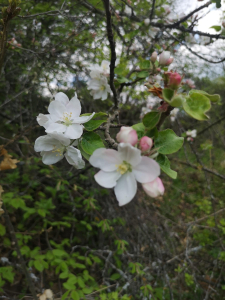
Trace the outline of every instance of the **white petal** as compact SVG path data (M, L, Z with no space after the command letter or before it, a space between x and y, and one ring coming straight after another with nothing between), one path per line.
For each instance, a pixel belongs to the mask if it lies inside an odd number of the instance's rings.
M35 143L34 148L36 152L44 151L48 151L53 150L55 146L59 146L60 148L61 144L59 142L50 136L48 135L44 135L46 136L40 136L40 137L36 139Z
M95 114L95 112L93 113L89 116L85 116L77 117L73 119L73 123L82 124L87 122L92 119Z
M117 182L117 181L121 176L121 174L120 173L116 171L110 172L105 172L101 170L101 171L98 172L94 177L97 183L101 186L105 188L112 188L116 186Z
M93 154L91 156L89 160L89 161L91 165L104 171L107 172L115 171L117 169L117 165L121 164L122 162L122 160L119 153L115 150L111 149L100 148L96 150L95 150Z
M128 172L126 174L122 175L120 179L119 179L115 188L114 189L116 197L119 203L119 206L122 206L130 202L134 197L136 193L137 189L137 183L133 174L134 173Z
M55 96L55 100L60 102L64 105L66 106L69 102L69 99L66 94L65 94L61 92L57 93Z
M82 160L82 156L79 150L71 146L70 145L67 149L65 156L69 164L74 165L77 169L81 169L84 168L85 164L86 163Z
M56 131L57 132L65 132L67 128L67 126L63 124L55 123L51 122L46 128L46 132L48 133L52 133Z
M65 105L64 106L61 102L57 101L52 101L49 106L48 109L49 112L51 116L51 119L56 122L57 121L61 120L63 116L63 114L66 110Z
M66 137L65 136L63 133L55 132L51 133L48 134L48 135L55 139L59 141L62 145L67 146L70 144L70 139Z
M67 127L65 132L65 136L71 139L76 139L80 138L83 132L83 126L78 124L73 124Z
M134 147L128 143L120 143L118 147L118 151L120 154L122 158L122 160L127 162L131 164L133 167L137 165L141 162L141 151L138 149Z
M134 167L132 171L134 174L137 181L141 183L145 183L150 182L156 179L160 174L160 167L158 163L154 160L148 157L143 157L142 156L141 161L138 165Z
M66 106L66 112L68 113L72 113L72 118L79 117L79 116L81 112L81 106L80 102L77 97L76 94L75 95L69 102Z
M60 155L56 152L46 151L42 151L41 154L42 158L42 162L47 165L50 165L56 163L61 160L63 159L64 155Z
M45 126L48 122L50 117L50 114L46 114L46 115L40 113L37 117L37 121L40 126L44 126L45 128Z

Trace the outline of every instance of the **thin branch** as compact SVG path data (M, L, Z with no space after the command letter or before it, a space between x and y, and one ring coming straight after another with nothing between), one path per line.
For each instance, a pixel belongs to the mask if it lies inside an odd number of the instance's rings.
M45 15L54 14L54 15L56 14L60 14L60 11L58 10L51 10L53 11L49 11L35 14L31 15L20 16L18 17L23 19L28 18L33 18L41 15Z
M215 125L219 123L225 119L225 117L222 117L222 118L209 125L209 126L202 130L203 131L198 132L198 136L206 131Z
M203 166L200 167L200 168L197 166L188 162L181 161L177 159L172 159L175 161L181 164L185 165L190 166L190 167L195 169L198 170L201 168L203 170L216 176L222 179L225 179L225 175L220 174L217 172L207 168Z
M113 93L114 99L115 108L117 109L118 107L118 98L116 90L114 84L114 73L116 58L115 43L113 35L112 27L112 23L111 16L109 0L103 0L103 1L105 8L106 15L107 21L107 30L108 40L110 45L111 53L110 72L110 86Z
M156 0L153 0L152 7L150 14L150 22L152 20L154 12L155 6L155 4Z

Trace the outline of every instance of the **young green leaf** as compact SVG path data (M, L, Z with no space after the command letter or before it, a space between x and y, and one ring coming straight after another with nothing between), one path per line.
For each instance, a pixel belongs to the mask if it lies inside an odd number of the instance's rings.
M158 112L150 112L148 113L144 116L143 121L144 126L148 129L151 129L155 127L159 121L160 119L161 114Z
M156 139L155 140L155 148L158 148L158 152L162 154L171 154L176 152L182 147L184 139L183 137L179 137L175 134L173 130L169 129L166 129L166 130L159 132Z
M83 149L87 154L91 155L96 149L101 148L105 148L105 147L100 136L97 134L93 132L87 132L83 134L82 138L81 145Z

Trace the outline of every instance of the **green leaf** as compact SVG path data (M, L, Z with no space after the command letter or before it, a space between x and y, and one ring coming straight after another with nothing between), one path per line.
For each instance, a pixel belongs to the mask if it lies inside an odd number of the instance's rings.
M78 295L77 291L72 291L71 296L73 300L79 300L80 298L79 293Z
M93 132L88 132L84 133L82 138L81 145L83 149L87 154L92 155L92 154L96 149L101 148L105 148L105 147L102 141L100 136L97 134Z
M80 287L80 288L84 288L85 286L85 284L82 278L80 276L77 278L77 282Z
M66 251L58 249L53 249L55 250L52 250L53 255L58 257L67 256L68 254L67 255Z
M108 114L103 112L97 112L99 113L95 113L95 114L92 118L91 120L95 120L99 118L106 120L107 120L108 116ZM89 116L92 114L90 113L86 113L84 114L80 115L82 116Z
M42 262L42 261L39 260L35 260L34 262L34 266L38 271L42 272L44 270L44 266Z
M70 273L70 277L67 281L67 282L69 285L73 285L77 283L78 279L75 275L71 274Z
M150 61L148 60L144 60L146 61L142 61L140 64L140 68L143 69L149 69L150 67Z
M71 291L67 291L62 295L61 300L65 300L70 292Z
M125 69L124 66L119 66L114 69L115 74L120 75L122 75L123 74Z
M221 26L217 25L209 27L215 29L216 32L217 30L217 32L221 30Z
M68 271L65 271L61 273L59 277L59 278L63 279L68 278L69 274Z
M1 223L0 226L0 236L4 236L6 232L5 225L4 227Z
M171 101L174 95L174 90L168 88L164 88L162 92L163 98L166 102L170 104Z
M184 139L183 137L179 137L175 134L173 130L169 129L166 129L166 130L159 132L157 137L155 140L155 148L158 148L158 152L162 154L171 154L176 152L182 147Z
M164 172L170 177L173 179L176 179L177 177L177 172L172 170L171 168L170 170L170 162L166 155L159 154L156 160L159 163L160 167L162 170Z
M125 83L129 81L126 77L120 76L119 76L114 80L116 80L120 83Z
M220 95L218 94L211 95L204 91L200 90L191 90L189 93L190 96L193 92L199 93L206 96L211 102L219 102L221 99Z
M135 131L136 129L137 134L139 139L145 135L145 125L144 127L143 123L136 123L138 124L134 124L132 127Z
M82 156L88 160L89 162L90 155L85 152L82 147L80 143L78 144L78 148L81 152Z
M110 278L112 280L116 280L122 277L121 276L119 273L115 273L111 275Z
M150 112L146 114L143 119L143 123L146 128L151 129L155 127L159 121L160 119L161 114L158 112Z
M192 91L186 99L186 100L183 104L183 108L186 112L188 114L195 119L200 120L207 120L209 117L205 114L211 107L211 103L209 99L209 98L202 94L194 91Z
M106 120L92 120L88 121L89 122L83 124L86 130L88 131L92 131L98 128L101 124L106 122Z
M138 73L137 76L139 78L145 78L149 76L149 72L147 71L142 71Z
M183 103L185 100L185 98L181 95L177 95L173 97L170 103L171 106L174 107L182 107Z
M146 130L148 131L144 134L147 136L154 139L157 137L158 133L158 131L156 127L152 128L154 129Z

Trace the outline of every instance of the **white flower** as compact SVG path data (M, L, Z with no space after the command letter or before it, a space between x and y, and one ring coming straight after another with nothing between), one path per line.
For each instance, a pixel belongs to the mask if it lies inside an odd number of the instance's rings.
M94 79L100 79L103 74L105 76L109 74L109 70L110 62L105 60L103 60L100 67L98 64L94 64L94 65L88 68L91 70L90 75L91 78Z
M35 143L34 148L36 152L41 152L42 160L44 164L49 165L56 163L61 160L62 160L64 156L65 156L69 164L73 165L74 166L78 169L82 169L85 165L85 163L82 159L82 157L80 151L72 146L71 144L71 140L61 133L53 132L55 133L48 134L44 136L40 136L40 137L36 139ZM72 144L76 146L76 142Z
M132 9L128 6L126 4L124 12L128 15L131 16L132 14Z
M144 20L144 23L147 27L150 23L150 20L151 19L147 18Z
M190 131L192 130L188 130L186 133L187 136L192 138L196 138L197 134L197 130L195 128L194 130Z
M179 111L179 108L175 108L171 111L170 116L170 118L172 122L174 122Z
M93 166L101 169L95 176L96 182L103 187L108 188L114 188L115 194L120 206L124 205L128 203L132 200L135 195L137 191L137 182L144 183L151 182L159 176L160 172L160 168L157 162L152 159L145 156L141 156L141 151L127 143L120 143L118 147L118 151L110 149L100 148L94 151L89 161Z
M92 79L88 82L88 86L87 89L91 90L90 94L92 95L94 99L98 99L105 100L107 99L107 94L111 92L111 90L106 78L106 77L101 76L101 78L97 79Z
M76 94L69 102L69 98L63 93L61 92L55 95L55 101L52 101L48 107L49 115L45 115L39 114L38 119L39 124L45 127L47 133L59 132L64 133L67 138L76 139L80 138L83 132L83 126L79 124L88 122L92 118L95 113L93 113L89 116L84 116L80 117L81 109L80 101L78 100Z

